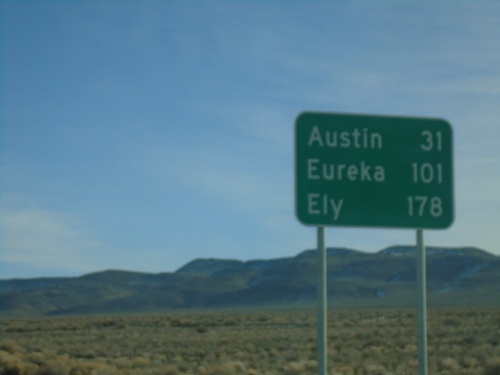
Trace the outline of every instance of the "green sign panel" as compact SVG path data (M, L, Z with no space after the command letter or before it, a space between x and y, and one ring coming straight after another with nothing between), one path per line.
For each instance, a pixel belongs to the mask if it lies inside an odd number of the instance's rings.
M296 215L302 224L318 226L348 226L435 229L442 229L450 226L454 218L452 129L449 123L441 119L304 112L298 116L295 126L295 169Z

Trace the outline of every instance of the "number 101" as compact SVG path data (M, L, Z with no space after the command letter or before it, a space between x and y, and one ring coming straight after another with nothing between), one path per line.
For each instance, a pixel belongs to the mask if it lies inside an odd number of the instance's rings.
M423 164L416 163L412 163L413 179L414 183L422 182L427 184L432 182L436 179L438 184L441 184L443 179L443 169L441 163L434 165L430 163L421 163Z

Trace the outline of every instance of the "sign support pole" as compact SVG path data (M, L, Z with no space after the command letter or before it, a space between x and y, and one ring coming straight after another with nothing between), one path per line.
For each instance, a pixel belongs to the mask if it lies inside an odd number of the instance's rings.
M325 228L322 226L317 227L318 265L318 294L317 327L318 331L317 333L318 367L318 375L327 375L327 263L325 239Z
M417 248L417 304L418 326L418 375L427 375L427 322L426 289L426 252L423 237L423 230L418 228L416 232Z

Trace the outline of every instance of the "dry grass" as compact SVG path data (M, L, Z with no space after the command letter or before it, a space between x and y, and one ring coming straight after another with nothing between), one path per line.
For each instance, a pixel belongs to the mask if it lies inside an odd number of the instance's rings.
M179 375L184 374L207 375L243 374L294 375L316 373L316 317L313 311L282 311L241 312L167 313L162 315L41 318L33 319L4 319L0 328L0 374L51 375L88 375L145 374ZM329 312L329 374L357 375L414 374L418 371L415 311L382 310L374 311L359 310L351 311ZM500 375L500 310L431 309L428 314L429 373L436 374Z

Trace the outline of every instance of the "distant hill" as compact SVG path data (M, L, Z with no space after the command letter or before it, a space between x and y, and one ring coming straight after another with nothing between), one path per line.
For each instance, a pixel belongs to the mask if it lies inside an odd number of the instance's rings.
M303 305L314 304L316 296L317 274L317 250L306 250L293 257L264 260L243 261L220 259L195 259L174 272L154 274L126 271L110 270L88 274L80 277L19 279L0 280L0 314L4 316L147 312L171 309L240 307L246 306ZM416 297L416 263L414 246L392 246L375 253L367 253L353 249L331 248L327 249L328 267L328 293L331 307L399 307L414 306ZM427 247L427 281L429 305L472 306L500 306L500 258L483 250L469 247L459 248Z

